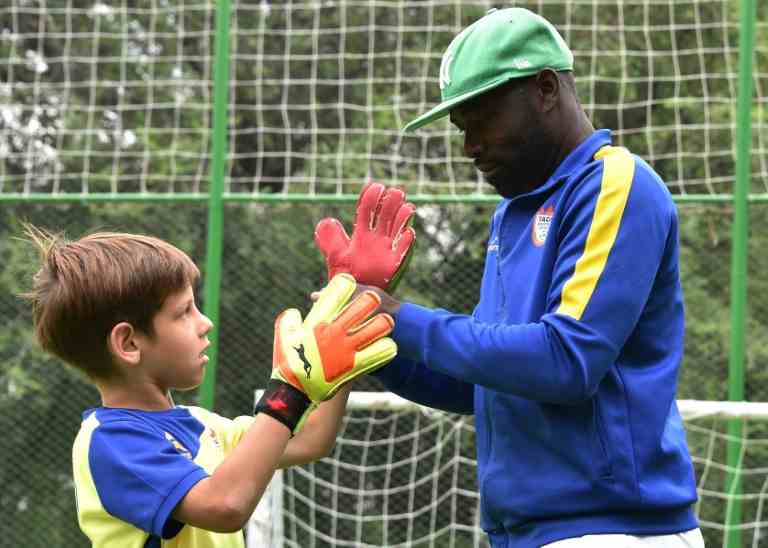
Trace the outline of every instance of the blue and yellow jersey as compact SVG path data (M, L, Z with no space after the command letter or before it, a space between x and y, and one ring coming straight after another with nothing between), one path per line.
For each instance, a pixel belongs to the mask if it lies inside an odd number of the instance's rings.
M237 444L253 422L253 417L240 417L230 420L201 408L179 406L169 410L153 412L129 409L103 408L91 409L83 413L83 421L73 446L73 468L79 525L95 548L243 548L243 533L216 533L185 525L171 518L172 511L197 482L209 476Z
M378 374L389 389L405 397L432 406L475 415L482 527L507 546L539 546L564 538L607 532L654 535L685 531L698 526L691 506L697 497L693 469L675 396L683 349L684 313L678 261L679 250L677 212L667 187L650 166L624 148L612 145L610 131L597 131L572 151L543 185L528 193L500 201L492 217L479 301L471 316L404 303L396 316L393 337L398 345L398 357Z

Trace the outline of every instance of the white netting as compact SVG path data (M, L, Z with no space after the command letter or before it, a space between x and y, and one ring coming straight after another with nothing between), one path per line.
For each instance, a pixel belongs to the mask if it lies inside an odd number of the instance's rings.
M161 193L194 192L206 189L210 144L212 51L215 4L207 1L139 2L117 2L83 1L42 2L23 0L6 0L0 12L0 193Z
M399 133L405 122L434 105L439 97L437 78L442 52L456 33L497 3L490 0L438 0L233 1L230 25L229 152L227 190L234 193L355 193L367 177L406 185L411 195L490 193L461 151L461 137L443 120L412 136ZM198 0L159 0L149 3L70 0L63 2L8 0L0 13L0 193L170 193L207 191L210 159L213 82L213 42L216 3ZM730 193L734 176L734 137L739 19L738 0L542 0L504 3L532 8L554 22L575 51L577 82L585 108L597 126L615 128L618 141L649 160L676 193ZM753 193L768 189L768 150L765 113L768 78L768 8L759 1L754 70L755 91Z
M479 528L473 418L433 411L386 393L352 393L344 428L330 457L316 463L284 471L273 486L270 502L261 506L249 531L249 546L310 548L341 547L411 547L450 548L488 547L487 538ZM688 442L695 465L700 499L696 508L708 547L723 546L726 529L741 529L743 546L761 547L768 539L768 512L764 511L768 481L768 403L742 403L681 400L678 405L686 423ZM739 467L728 467L726 454L728 442L738 442ZM740 522L728 525L729 500L741 502ZM741 420L742 434L734 438L726 432L729 419ZM729 472L740 478L738 496L726 486Z

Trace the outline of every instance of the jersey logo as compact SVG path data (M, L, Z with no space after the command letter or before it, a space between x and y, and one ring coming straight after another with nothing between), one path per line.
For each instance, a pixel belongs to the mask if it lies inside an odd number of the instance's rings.
M221 445L219 441L218 437L215 431L216 430L210 429L209 432L209 437L210 437L213 444L217 449L221 449Z
M544 245L550 228L554 210L553 206L546 207L548 208L542 207L537 211L532 224L532 240L534 245L538 247Z
M189 459L192 460L192 456L191 452L187 449L179 442L168 432L164 432L166 438L180 454Z

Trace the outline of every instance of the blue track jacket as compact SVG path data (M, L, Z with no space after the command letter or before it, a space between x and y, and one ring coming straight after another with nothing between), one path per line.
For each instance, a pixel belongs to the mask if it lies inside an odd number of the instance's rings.
M696 499L694 473L675 396L683 345L684 315L678 264L678 224L675 207L664 183L646 163L623 148L611 146L611 132L600 129L579 145L562 163L547 182L530 193L500 202L493 215L479 302L471 316L404 303L397 316L393 336L399 347L398 358L376 374L390 390L413 401L454 412L475 415L479 489L481 494L481 525L499 545L518 547L537 547L556 540L597 533L668 534L698 527L691 505Z

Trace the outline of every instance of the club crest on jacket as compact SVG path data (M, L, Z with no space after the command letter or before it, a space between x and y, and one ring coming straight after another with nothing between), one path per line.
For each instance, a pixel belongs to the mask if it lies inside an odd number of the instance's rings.
M532 240L535 246L540 247L545 243L551 224L554 209L553 205L548 207L542 207L539 209L534 217L532 225Z

